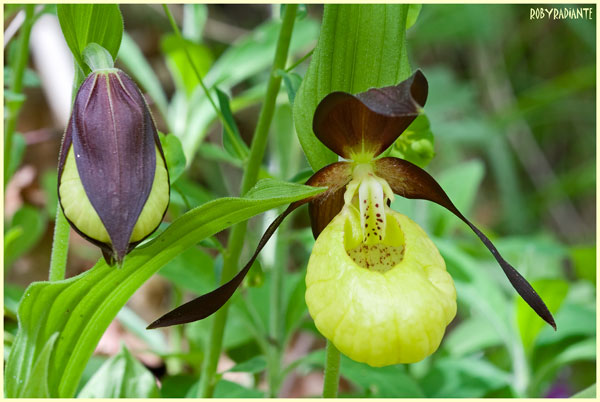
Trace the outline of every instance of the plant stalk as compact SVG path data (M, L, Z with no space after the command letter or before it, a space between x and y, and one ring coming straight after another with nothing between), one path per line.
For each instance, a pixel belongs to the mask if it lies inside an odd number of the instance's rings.
M297 5L293 4L286 7L277 43L274 61L269 78L265 99L259 115L258 121L251 144L248 163L243 175L241 190L243 196L256 182L264 154L270 125L274 114L276 99L280 89L281 79L275 72L279 69L285 68L291 37L296 15ZM213 393L215 376L218 362L221 351L229 304L227 302L214 316L208 346L208 352L204 359L199 387L199 397L211 397ZM225 283L235 275L238 269L238 263L246 233L247 223L243 222L234 226L231 231L227 250L224 255L224 262L221 283Z
M64 215L60 202L58 202L55 223L49 273L49 281L52 282L61 280L65 278L69 242L70 228L69 224ZM77 63L75 62L74 70L75 72L72 93L72 103L73 103L79 87L85 78Z
M16 61L12 70L12 80L11 91L15 94L21 94L23 87L23 79L28 60L29 52L29 40L34 20L34 4L29 4L25 6L25 21L21 27L19 48ZM4 161L4 186L5 188L11 174L10 170L14 132L16 127L17 119L22 103L8 105L8 115L6 119L5 126Z
M331 341L327 340L325 370L324 375L323 398L336 398L337 396L339 384L339 374L341 355L340 353Z

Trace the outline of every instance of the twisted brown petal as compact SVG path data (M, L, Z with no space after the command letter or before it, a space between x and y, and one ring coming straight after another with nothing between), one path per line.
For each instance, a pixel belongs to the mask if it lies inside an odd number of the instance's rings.
M290 213L298 207L309 201L309 199L305 199L291 204L286 210L273 221L263 235L258 244L257 248L251 258L241 271L228 282L213 291L203 295L180 306L164 315L149 325L146 329L152 329L193 322L203 319L213 314L219 309L232 297L234 292L240 285L260 252L277 228Z
M375 174L387 180L395 194L411 199L424 199L437 203L450 211L467 224L475 233L490 251L503 270L513 287L538 315L556 330L556 325L552 315L541 298L523 276L503 258L493 244L480 230L461 214L435 179L425 171L412 163L398 158L386 157L375 161Z
M339 155L347 159L352 159L353 155L363 154L375 157L389 147L412 122L418 115L420 110L425 104L428 92L427 80L419 69L412 76L395 86L371 89L365 92L354 95L343 92L334 92L323 98L316 109L313 121L313 130L318 139L330 149Z
M184 304L164 315L149 325L148 329L164 327L198 321L211 315L223 306L233 295L235 291L240 285L260 252L277 228L290 213L298 207L308 202L312 204L318 200L324 201L316 203L317 207L311 207L315 211L314 220L312 214L310 218L320 226L327 220L327 224L334 216L329 216L335 207L330 205L330 200L335 199L335 194L342 190L350 179L351 169L350 163L344 162L338 162L323 168L313 175L305 184L322 188L328 185L329 189L322 193L293 203L279 216L271 224L262 236L252 257L240 272L228 282L213 291Z

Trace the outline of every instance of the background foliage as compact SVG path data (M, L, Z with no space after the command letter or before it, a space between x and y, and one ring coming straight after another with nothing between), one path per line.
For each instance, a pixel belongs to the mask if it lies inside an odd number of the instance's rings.
M393 208L413 218L432 236L457 284L459 311L437 353L422 362L376 369L342 358L340 395L359 397L569 397L582 390L594 396L596 349L595 148L596 20L530 20L528 5L424 5L406 38L412 68L421 68L429 80L430 94L423 119L417 120L390 151L426 166L462 211L480 225L501 251L536 288L555 314L558 332L544 325L515 294L487 251L459 220L434 204L397 199ZM223 131L183 52L182 40L174 35L160 6L122 5L120 9L126 25L116 64L132 76L146 93L163 136L173 184L167 222L175 220L195 207L217 198L239 195L241 172L264 93L279 30L281 6L207 6L189 5L172 7L190 53L234 131ZM304 299L304 272L313 242L305 209L299 209L268 244L230 310L214 397L243 397L319 395L321 389L324 342L307 315ZM177 304L213 289L220 278L226 233L217 233L175 257L132 296L105 333L73 392L78 396L195 397L212 319L162 331L144 331L145 325ZM56 50L55 59L71 57L55 18L55 7L37 7L30 44L31 56L22 78L24 91L13 91L21 36L11 37L5 49L5 107L21 107L11 148L12 176L5 189L5 285L4 289L5 361L15 344L17 309L28 283L47 279L56 200L56 163L64 122L57 111L61 98L48 90L50 61L37 58L42 36L60 38L67 53ZM280 71L283 81L260 177L302 183L311 170L294 129L291 104L310 59L287 71ZM299 9L290 47L290 66L316 46L323 7L311 5ZM67 278L85 272L99 259L99 252L72 232ZM276 212L270 211L251 220L241 261L245 261ZM39 363L32 368L32 378L43 376L55 339L50 332L38 346ZM285 268L280 304L272 305L270 293L275 266ZM22 6L5 5L5 32L9 32ZM274 309L281 318L280 344L269 337ZM59 385L37 382L34 391L42 394ZM65 72L54 72L50 79L58 82ZM207 235L228 226L215 224ZM279 363L271 357L274 349L282 356ZM69 94L73 76L64 79ZM283 198L260 209L284 203ZM160 380L158 388L150 375Z

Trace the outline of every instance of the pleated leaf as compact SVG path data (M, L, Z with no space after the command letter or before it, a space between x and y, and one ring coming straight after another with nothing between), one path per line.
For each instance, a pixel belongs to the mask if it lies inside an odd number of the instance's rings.
M203 239L239 222L270 209L318 194L322 189L272 180L261 180L244 198L223 198L209 202L188 212L175 221L162 233L153 240L131 252L120 269L108 266L102 259L91 269L78 276L54 283L40 282L31 284L26 290L18 311L19 329L6 365L5 374L6 397L18 397L27 391L22 388L30 381L36 363L40 358L44 346L54 333L59 333L49 365L48 378L49 393L51 397L73 397L85 366L106 328L136 290L164 265L176 256Z
M335 91L341 91L355 94L376 87L395 85L410 76L410 69L405 42L405 29L407 17L408 5L393 4L337 5L325 5L320 36L308 69L294 101L294 120L300 143L314 172L329 164L337 161L337 156L320 142L313 133L313 116L319 102L328 94Z
M85 76L91 71L84 61L82 55L85 48L89 43L96 43L108 50L114 60L116 60L120 45L123 33L123 20L118 5L114 4L57 4L57 14L64 37L77 63L84 72Z

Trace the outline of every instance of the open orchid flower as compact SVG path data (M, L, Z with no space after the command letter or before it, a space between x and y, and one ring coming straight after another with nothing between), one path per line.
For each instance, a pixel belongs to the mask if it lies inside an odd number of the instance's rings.
M314 115L313 130L319 140L337 154L348 161L337 162L320 169L305 184L329 188L325 192L292 204L268 227L250 261L232 280L217 289L177 308L155 321L147 328L155 328L191 322L208 317L225 304L240 284L260 251L285 217L298 206L308 202L312 228L316 241L308 264L306 300L309 311L319 331L341 351L352 359L376 366L420 361L437 349L447 326L456 314L456 294L453 282L436 247L416 223L389 208L395 194L412 199L424 199L437 203L450 211L470 227L490 251L515 289L540 317L556 329L554 320L544 303L528 282L505 260L487 237L460 213L437 182L424 170L406 160L390 157L376 158L394 142L419 114L427 99L428 83L421 71L416 71L412 76L395 86L373 89L354 95L342 92L330 93L319 103Z

